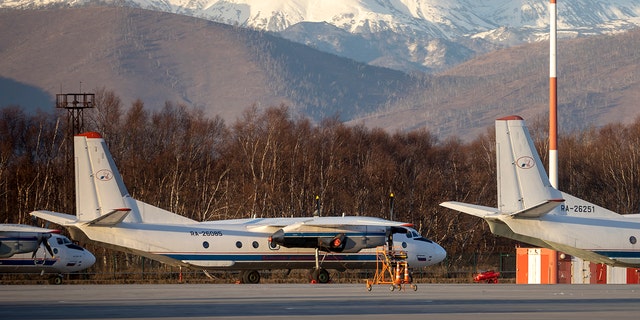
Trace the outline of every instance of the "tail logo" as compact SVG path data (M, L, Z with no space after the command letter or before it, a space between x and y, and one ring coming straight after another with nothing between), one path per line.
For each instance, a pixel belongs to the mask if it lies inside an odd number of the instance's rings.
M96 178L101 181L108 181L112 179L113 178L113 174L110 170L104 169L102 169L96 173Z
M519 167L523 169L529 169L534 167L535 165L535 161L532 157L528 156L525 156L518 158L517 163L518 167Z

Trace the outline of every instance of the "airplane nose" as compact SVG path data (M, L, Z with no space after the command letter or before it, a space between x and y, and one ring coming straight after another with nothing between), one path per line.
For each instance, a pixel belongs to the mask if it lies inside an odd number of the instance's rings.
M82 264L83 268L88 268L92 266L96 261L96 257L90 252L87 250L85 250L85 253L83 258L83 262Z
M445 249L440 246L441 245L433 244L436 246L434 255L433 256L433 261L434 263L438 263L444 260L445 259L447 254Z

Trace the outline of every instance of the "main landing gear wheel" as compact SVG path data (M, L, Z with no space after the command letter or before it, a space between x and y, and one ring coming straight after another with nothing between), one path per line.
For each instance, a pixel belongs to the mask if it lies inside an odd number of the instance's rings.
M311 276L312 280L317 282L318 283L327 283L330 281L330 277L329 272L325 269L322 268L318 269L314 269L312 272Z
M257 284L260 282L260 275L258 271L254 270L245 270L247 271L243 271L241 277L242 283Z
M63 276L59 275L60 276L55 276L51 278L50 279L50 283L57 285L58 285L62 284L63 280Z

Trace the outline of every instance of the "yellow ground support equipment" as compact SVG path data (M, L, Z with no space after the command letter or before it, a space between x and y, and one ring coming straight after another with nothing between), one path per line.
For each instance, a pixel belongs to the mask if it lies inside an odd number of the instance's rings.
M417 285L413 284L409 271L409 267L407 261L407 255L405 251L401 251L387 250L386 247L378 247L376 250L377 261L376 266L376 272L372 280L366 279L366 286L368 291L372 291L372 285L390 284L390 291L394 291L396 289L403 290L407 284L415 291L417 291Z

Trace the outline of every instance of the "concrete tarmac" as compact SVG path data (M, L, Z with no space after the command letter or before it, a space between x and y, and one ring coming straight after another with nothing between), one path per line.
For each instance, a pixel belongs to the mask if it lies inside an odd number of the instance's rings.
M360 285L352 284L265 284L258 285L204 284L59 285L0 285L0 318L5 319L204 319L208 318L229 319L354 319L472 319L476 320L491 319L638 319L640 315L640 285L540 285L486 284L418 284L418 290L390 291L388 285L373 286L372 291L367 291L364 283Z

